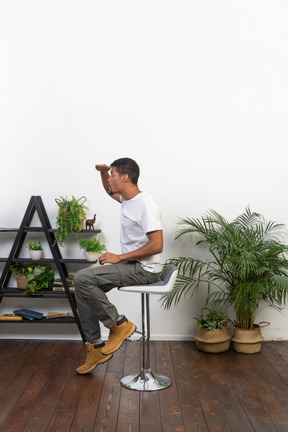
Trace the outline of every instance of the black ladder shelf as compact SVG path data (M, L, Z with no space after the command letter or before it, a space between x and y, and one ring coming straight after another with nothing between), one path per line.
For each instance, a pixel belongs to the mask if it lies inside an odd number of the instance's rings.
M31 322L62 323L76 323L82 339L85 343L85 336L82 329L76 305L74 293L70 291L67 279L68 275L65 263L87 263L86 259L63 259L58 245L55 241L55 233L56 229L52 229L51 225L42 200L41 196L32 196L30 200L19 229L11 228L0 229L0 232L17 232L16 236L10 252L8 258L0 258L0 262L6 262L0 280L0 304L4 297L22 297L26 294L21 290L14 288L8 287L9 281L12 273L10 269L11 265L16 262L30 262L33 260L26 258L18 258L28 232L43 232L45 235L52 254L52 258L41 259L36 262L44 264L49 262L55 264L65 291L61 292L51 290L42 290L38 293L26 298L30 299L34 297L41 298L67 298L74 316L74 318L47 319L37 320ZM36 211L42 227L29 227ZM0 321L0 323L10 323L15 322L19 323L30 322L32 321ZM102 230L83 230L80 232L94 233L98 233Z

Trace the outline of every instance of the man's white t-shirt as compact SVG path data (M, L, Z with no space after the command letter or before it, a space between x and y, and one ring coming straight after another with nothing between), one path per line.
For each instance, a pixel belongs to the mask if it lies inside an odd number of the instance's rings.
M121 224L120 239L122 251L123 254L136 250L148 243L148 238L146 234L153 231L162 230L162 226L160 208L149 192L141 192L131 199L126 201L122 196L120 197L121 205ZM161 273L162 267L160 260L160 254L156 254L139 261L144 269L153 273Z

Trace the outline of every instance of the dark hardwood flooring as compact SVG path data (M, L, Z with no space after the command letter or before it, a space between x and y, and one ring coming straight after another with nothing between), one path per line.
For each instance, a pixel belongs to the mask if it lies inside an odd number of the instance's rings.
M0 340L0 432L7 432L85 432L200 432L232 431L237 432L284 432L288 432L288 341L264 342L261 353L250 355L236 353L232 349L222 354L207 354L197 351L194 342L151 342L151 366L154 371L172 377L171 388L156 392L140 392L124 389L120 384L121 376L140 371L140 342L125 342L109 362L97 367L91 375L79 376L75 373L75 367L81 364L85 357L85 350L81 341Z

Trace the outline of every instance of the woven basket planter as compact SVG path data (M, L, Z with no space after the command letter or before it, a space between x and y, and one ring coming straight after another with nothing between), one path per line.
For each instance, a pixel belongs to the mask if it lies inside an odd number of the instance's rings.
M21 289L26 290L27 288L27 280L26 276L23 276L15 275L17 285L18 289Z
M261 350L262 342L264 339L261 333L261 328L260 324L256 325L254 329L242 329L235 327L232 340L233 342L233 346L234 350L240 353L249 354L259 353ZM267 322L266 325L270 325Z
M230 341L232 337L227 327L220 329L216 329L210 330L206 328L198 327L194 338L196 342L196 348L201 351L211 353L220 353L229 350L230 346Z

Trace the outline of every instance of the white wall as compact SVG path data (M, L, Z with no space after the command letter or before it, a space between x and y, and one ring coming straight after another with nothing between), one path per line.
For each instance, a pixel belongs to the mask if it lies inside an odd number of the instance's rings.
M188 243L174 240L178 217L200 217L210 207L233 219L248 205L268 218L288 224L286 195L287 173L288 27L288 3L284 0L218 0L95 1L55 0L44 1L0 0L0 125L1 161L0 179L1 195L0 226L19 226L31 195L41 195L54 227L57 210L55 198L61 196L87 196L91 216L97 212L97 226L103 230L103 239L111 251L119 252L119 206L105 195L94 167L95 163L109 163L120 156L129 156L136 159L141 167L140 188L151 191L161 205L165 234L163 261L174 256L194 253ZM194 318L202 307L205 293L201 293L190 302L185 302L165 312L156 298L152 299L152 337L168 339L191 339L194 332ZM286 309L281 313L266 310L258 318L272 323L263 331L266 338L288 338L288 314ZM110 298L117 303L120 311L139 324L139 298L113 290ZM43 337L44 326L24 326L3 324L0 328L0 337ZM76 327L45 326L46 337L79 337ZM47 310L69 309L65 301L48 307L35 301L30 307ZM26 301L4 299L2 305L7 311L14 307L28 306ZM0 256L5 256L9 248L10 236L1 237ZM79 250L66 250L62 253L79 255Z

